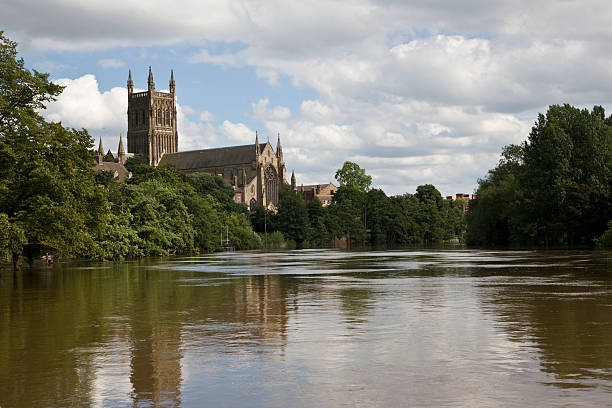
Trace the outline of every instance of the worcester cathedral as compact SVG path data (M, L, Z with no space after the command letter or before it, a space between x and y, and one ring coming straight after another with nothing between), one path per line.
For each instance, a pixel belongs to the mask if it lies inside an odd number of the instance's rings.
M149 67L148 90L135 93L130 70L127 83L128 95L128 121L127 144L128 152L141 157L150 165L172 165L184 173L203 172L222 177L235 191L234 200L238 203L243 203L252 208L259 204L274 210L278 204L278 195L281 184L286 182L286 171L279 134L275 150L269 142L259 143L256 131L254 144L178 152L177 112L174 76L172 71L169 84L169 92L156 92L152 73Z

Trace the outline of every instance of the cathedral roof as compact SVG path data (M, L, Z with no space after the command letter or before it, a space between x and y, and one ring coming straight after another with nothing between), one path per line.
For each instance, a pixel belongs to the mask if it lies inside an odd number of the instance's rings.
M92 167L94 171L108 171L112 172L115 177L119 182L123 182L126 179L131 177L131 173L121 163L109 162L103 162L101 163L97 163Z
M188 151L172 153L165 153L159 164L162 165L172 165L181 170L229 166L233 165L248 164L252 163L255 159L255 153L254 144L208 149ZM259 143L260 152L266 147L267 143Z

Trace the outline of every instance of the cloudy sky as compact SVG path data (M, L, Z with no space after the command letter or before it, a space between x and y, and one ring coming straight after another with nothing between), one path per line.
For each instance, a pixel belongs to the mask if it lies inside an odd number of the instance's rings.
M374 185L393 195L414 191L419 184L434 183L443 194L472 193L478 179L497 163L502 146L524 140L538 114L551 104L568 103L582 107L612 106L612 9L607 1L537 0L524 1L358 0L351 1L313 0L309 1L205 0L170 1L0 0L0 30L16 41L27 66L50 73L53 80L66 86L64 93L46 112L47 117L73 127L84 127L115 151L119 134L127 131L127 72L131 68L136 88L145 89L148 67L152 66L157 89L167 89L170 69L174 69L179 107L179 150L252 143L256 129L274 144L279 131L289 172L294 169L300 184L331 182L336 169L346 160L356 161L374 177Z

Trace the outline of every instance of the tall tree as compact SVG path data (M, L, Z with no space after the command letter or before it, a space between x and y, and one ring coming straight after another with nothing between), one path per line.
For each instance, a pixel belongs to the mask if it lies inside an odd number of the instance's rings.
M366 174L365 169L361 169L359 165L350 161L346 161L343 165L341 169L338 169L335 175L336 180L343 186L351 187L363 192L367 192L370 188L372 183L372 177Z
M594 238L602 234L612 214L612 117L606 119L603 108L595 106L591 112L568 105L551 105L545 115L540 114L525 143L520 146L510 146L504 150L500 164L490 172L487 178L480 181L476 199L469 204L468 219L468 242L480 244L550 245L592 245Z
M282 185L279 194L279 202L277 218L278 218L278 227L285 237L296 242L298 247L302 246L307 237L307 231L309 224L307 207L300 194L286 185Z
M48 81L48 75L25 69L23 60L17 58L16 44L0 34L0 213L5 213L13 236L9 245L15 261L24 253L30 260L44 252L49 252L64 256L82 255L96 257L101 256L101 250L96 242L110 213L103 193L94 187L93 174L90 168L92 161L89 151L94 142L85 130L66 129L57 123L47 123L38 112L61 92L62 88Z

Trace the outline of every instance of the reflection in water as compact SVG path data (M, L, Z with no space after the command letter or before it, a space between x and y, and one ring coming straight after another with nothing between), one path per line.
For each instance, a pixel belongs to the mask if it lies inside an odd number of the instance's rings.
M295 251L274 253L239 253L122 263L86 264L68 263L15 275L9 270L0 272L0 407L61 406L197 406L203 403L214 406L420 406L457 405L466 406L566 404L606 405L612 395L612 271L606 254L575 252L390 251L386 252Z
M483 286L483 300L490 310L498 316L502 327L510 334L509 338L520 343L529 342L539 350L542 370L555 375L551 383L563 387L585 387L598 386L601 379L612 381L612 287L609 271L598 271L596 267L572 263L555 266L544 276L531 276L523 274L509 278L504 276L495 278Z

